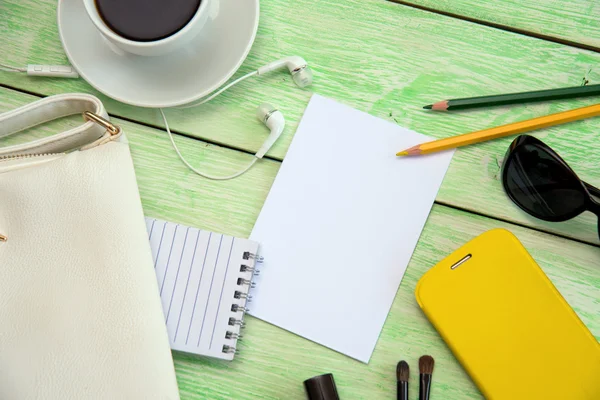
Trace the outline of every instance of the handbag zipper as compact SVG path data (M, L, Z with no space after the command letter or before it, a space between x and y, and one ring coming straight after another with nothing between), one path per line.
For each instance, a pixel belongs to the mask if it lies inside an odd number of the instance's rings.
M39 157L50 156L59 155L62 153L41 153L39 154L28 154L9 156L0 156L0 162L6 161L10 161L22 159L26 159Z
M118 136L121 132L121 128L117 125L115 125L98 115L91 112L87 111L82 113L84 120L93 122L105 128L111 136ZM43 153L37 154L27 154L12 156L0 156L0 162L5 161L9 161L39 157L60 155L65 153Z
M121 132L121 127L113 124L106 120L100 116L89 111L85 111L83 114L83 119L86 121L90 121L95 123L105 128L108 133L112 136L118 136ZM65 153L41 153L37 154L23 154L16 156L0 156L0 162L5 161L21 160L24 159L37 157L56 156L60 155Z

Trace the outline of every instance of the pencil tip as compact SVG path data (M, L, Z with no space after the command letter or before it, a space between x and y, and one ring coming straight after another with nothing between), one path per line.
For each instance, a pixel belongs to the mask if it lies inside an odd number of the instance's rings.
M416 145L416 146L411 147L397 153L396 152L396 156L411 156L423 154L420 148L420 145Z
M444 100L433 104L431 108L432 110L437 111L447 111L449 107L448 100Z
M433 105L431 104L429 105L427 105L422 108L424 109L432 109Z

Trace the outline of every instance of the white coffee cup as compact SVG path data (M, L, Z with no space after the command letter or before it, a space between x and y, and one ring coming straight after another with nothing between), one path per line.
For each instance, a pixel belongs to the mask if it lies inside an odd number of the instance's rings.
M127 52L143 56L157 56L166 54L184 46L195 37L199 34L208 19L209 13L209 4L211 0L201 0L200 4L196 12L190 21L181 29L170 36L156 41L136 41L124 38L113 31L105 24L98 11L94 0L83 0L88 16L103 36L119 48Z

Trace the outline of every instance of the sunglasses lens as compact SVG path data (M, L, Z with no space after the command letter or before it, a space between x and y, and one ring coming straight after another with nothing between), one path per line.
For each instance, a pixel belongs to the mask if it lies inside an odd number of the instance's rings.
M552 219L569 218L577 211L584 209L586 197L579 180L571 171L560 163L542 147L528 144L524 144L516 148L506 168L505 188L516 202L531 214L542 219Z

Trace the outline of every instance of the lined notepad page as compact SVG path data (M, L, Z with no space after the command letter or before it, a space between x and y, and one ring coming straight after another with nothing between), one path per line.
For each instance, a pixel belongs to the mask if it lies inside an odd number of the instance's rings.
M245 307L249 284L237 280L242 279L251 280L255 259L247 255L257 253L258 243L151 218L146 218L152 252L171 348L178 351L230 360L234 358L234 353L223 351L235 348L240 328L238 321L243 321L243 311L234 311L235 307Z

